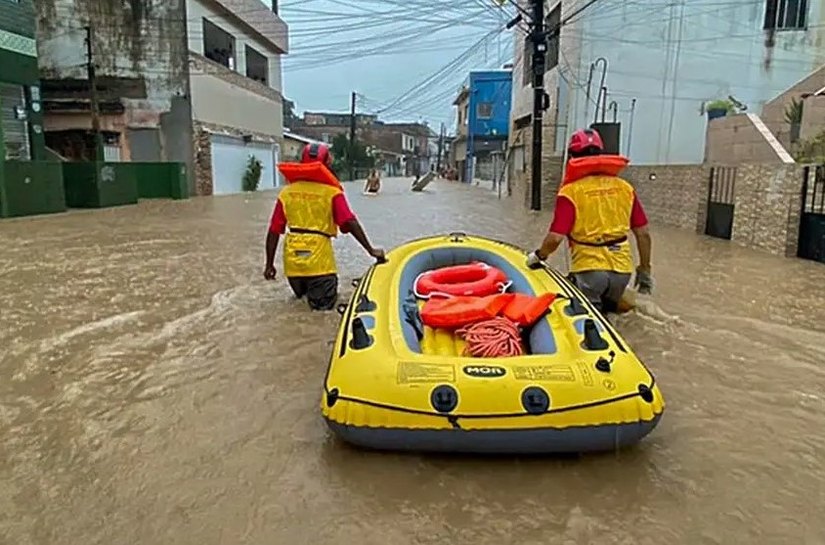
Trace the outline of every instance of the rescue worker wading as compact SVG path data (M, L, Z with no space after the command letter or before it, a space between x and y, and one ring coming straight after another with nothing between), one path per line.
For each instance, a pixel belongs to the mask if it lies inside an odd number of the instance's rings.
M330 310L336 306L338 291L338 277L332 242L340 227L342 232L351 234L370 255L380 262L384 261L384 250L372 247L357 218L350 208L340 183L331 171L332 158L329 148L322 144L310 144L304 147L301 164L287 163L279 165L279 169L289 183L279 194L266 239L266 262L264 276L267 280L273 280L276 276L274 261L280 236L286 232L283 254L284 260L284 273L296 297L300 298L306 295L310 307L315 310Z
M594 129L578 130L572 137L568 148L569 158L565 178L558 194L552 224L540 248L528 256L528 266L535 268L556 250L565 237L569 240L572 255L571 278L592 304L602 311L615 312L633 273L633 259L627 231L631 229L636 238L640 260L636 273L635 285L640 293L651 293L653 288L651 272L651 239L648 229L648 220L632 186L617 175L630 163L628 159L620 155L603 155L603 144L600 136Z

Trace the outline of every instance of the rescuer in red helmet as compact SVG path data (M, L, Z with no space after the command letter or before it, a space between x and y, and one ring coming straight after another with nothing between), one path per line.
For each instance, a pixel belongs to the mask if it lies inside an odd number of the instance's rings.
M573 133L568 148L569 158L563 182L556 200L553 220L541 247L528 257L528 266L536 267L558 248L562 241L567 238L572 252L571 278L592 304L601 310L615 312L634 270L628 231L632 231L636 239L641 263L636 269L635 284L640 293L651 293L653 288L651 272L651 239L646 215L632 185L618 176L630 161L622 155L604 154L604 145L598 132L592 129L583 129Z
M384 261L384 250L372 247L360 223L348 204L340 182L331 171L332 157L328 146L320 143L311 143L304 148L300 163L281 163L277 167L287 181L287 186L280 192L272 215L266 240L266 260L264 276L267 280L273 280L276 276L274 261L280 236L286 234L283 254L285 275L295 295L300 298L306 295L310 307L315 310L330 310L336 306L338 291L337 267L331 239L340 231L351 234L371 256L380 262Z

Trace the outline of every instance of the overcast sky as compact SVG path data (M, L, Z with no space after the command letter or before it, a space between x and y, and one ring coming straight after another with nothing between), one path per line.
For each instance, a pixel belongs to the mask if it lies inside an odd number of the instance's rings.
M506 17L491 0L290 0L281 3L280 15L290 27L290 52L283 60L284 94L296 104L296 110L349 111L350 92L358 92L358 112L377 113L386 121L428 121L434 128L444 121L450 128L454 121L452 100L471 69L498 68L512 58L512 35L508 32L498 33ZM429 79L426 85L415 86Z

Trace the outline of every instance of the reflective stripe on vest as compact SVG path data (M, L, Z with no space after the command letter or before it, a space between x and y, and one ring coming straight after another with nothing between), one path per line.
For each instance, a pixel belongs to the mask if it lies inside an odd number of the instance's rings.
M634 188L620 177L598 175L582 178L560 188L559 194L567 198L574 204L576 211L576 219L572 230L568 237L571 242L572 261L571 272L577 272L592 270L606 270L623 273L631 273L633 269L632 255L627 235L629 228L634 196Z

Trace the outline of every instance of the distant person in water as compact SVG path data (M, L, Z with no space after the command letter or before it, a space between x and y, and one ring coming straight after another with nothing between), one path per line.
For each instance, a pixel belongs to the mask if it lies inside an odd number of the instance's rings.
M370 173L366 180L364 188L364 193L377 194L380 190L381 186L381 182L380 177L374 168Z

